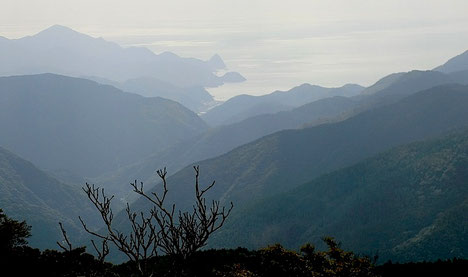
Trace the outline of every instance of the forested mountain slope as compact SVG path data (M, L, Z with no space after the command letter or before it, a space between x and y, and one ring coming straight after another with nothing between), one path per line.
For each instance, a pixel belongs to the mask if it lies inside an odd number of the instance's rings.
M62 239L58 223L59 221L63 223L70 237L75 241L80 238L82 232L82 228L78 220L78 216L82 216L91 226L96 226L98 223L97 215L83 191L78 187L73 187L58 181L36 167L31 163L0 147L0 208L4 210L10 216L18 220L26 220L29 225L32 225L32 236L29 240L32 246L42 248L56 248L56 241L61 241Z
M345 247L367 254L380 254L382 263L387 259L402 261L417 261L441 259L457 257L465 259L468 255L468 183L468 131L440 138L401 146L368 159L346 168L326 174L287 193L262 200L246 209L239 211L217 235L212 244L224 247L244 246L253 247L279 242L290 247L298 247L306 242L316 243L325 235L333 236L344 243Z
M322 174L344 167L396 146L414 141L437 136L452 130L468 126L468 86L448 85L433 88L410 96L394 104L368 111L338 123L321 125L316 127L278 132L237 148L230 152L215 158L198 162L202 171L201 181L206 184L214 180L218 180L209 197L224 201L233 201L240 206L276 193L287 191ZM183 206L191 202L193 179L193 169L189 166L170 177L172 200ZM135 207L146 209L146 202L141 199L135 203ZM159 180L154 179L153 185Z

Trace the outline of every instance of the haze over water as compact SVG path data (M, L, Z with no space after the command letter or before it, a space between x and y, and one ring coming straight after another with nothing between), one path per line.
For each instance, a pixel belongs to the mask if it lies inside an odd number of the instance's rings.
M259 95L278 90L284 90L305 83L336 87L349 83L356 83L367 86L389 73L414 69L431 69L451 57L464 51L468 46L468 18L466 14L468 3L464 1L373 1L314 1L290 1L286 3L274 1L174 1L170 3L159 1L105 1L81 1L79 7L71 5L71 1L14 1L6 0L0 11L0 36L15 38L33 34L54 24L61 24L90 35L117 42L123 46L144 46L157 53L171 51L181 56L208 59L216 53L222 57L230 70L239 72L247 78L247 82L208 89L220 101L242 93ZM20 7L25 5L36 6L25 11Z

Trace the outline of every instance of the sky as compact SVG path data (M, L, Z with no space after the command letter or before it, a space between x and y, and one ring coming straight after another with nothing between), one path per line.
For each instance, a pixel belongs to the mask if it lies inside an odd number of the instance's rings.
M278 90L285 90L304 83L333 87L341 86L347 83L355 83L368 86L387 74L415 69L426 70L436 67L452 57L468 50L468 0L290 0L286 1L266 0L174 0L170 1L146 0L1 0L0 17L0 37L17 38L34 34L54 24L64 25L80 32L119 43L123 46L144 46L157 53L171 51L181 56L208 59L216 53L222 57L230 70L239 72L247 78L246 82L239 84L229 84L209 90L217 99L223 100L242 93L259 95Z

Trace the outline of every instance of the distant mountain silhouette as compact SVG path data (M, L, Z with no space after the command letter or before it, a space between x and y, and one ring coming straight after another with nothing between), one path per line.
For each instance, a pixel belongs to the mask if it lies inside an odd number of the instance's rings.
M64 26L55 25L35 35L13 40L0 39L0 76L46 73L54 73L72 76L95 76L121 82L131 79L149 76L182 87L202 86L207 87L218 86L230 80L215 76L216 71L225 67L224 63L219 56L215 55L211 60L207 61L191 58L182 58L170 52L165 52L157 55L145 48L139 47L122 48L118 44L106 41L101 38L94 38L77 32Z
M396 100L414 93L415 92L444 84L457 83L451 77L450 75L435 71L425 71L413 70L413 71L391 74L381 79L373 85L363 91L360 95L372 95L371 99L374 101Z
M380 262L384 262L390 259L394 261L424 261L467 257L468 243L468 188L467 184L468 170L468 132L465 132L429 141L419 142L395 148L354 165L319 177L287 193L265 199L246 209L239 207L239 212L215 236L213 244L224 247L246 246L255 248L274 243L280 243L290 248L297 248L307 241L319 245L321 236L330 235L343 242L343 247L368 255L379 254Z
M221 78L224 82L229 83L237 83L246 81L246 80L242 75L237 72L226 72Z
M97 215L84 193L79 187L74 187L60 182L44 172L40 170L31 163L0 147L0 208L4 210L8 215L18 220L26 220L29 225L32 225L32 237L28 240L33 247L48 248L57 248L55 241L61 241L62 238L58 224L59 220L63 223L70 237L77 241L80 237L82 229L77 217L80 215L93 227L98 224L98 220Z
M463 71L468 70L468 51L465 51L465 52L457 56L452 58L449 60L444 64L435 68L434 70L446 73L450 73L459 71Z
M356 85L350 85L335 89L334 93L330 91L326 93L326 89L318 86L313 86L306 84L296 87L286 92L282 92L278 91L270 94L260 96L242 95L237 96L230 99L221 105L215 107L202 115L203 119L212 126L224 125L241 121L246 118L261 114L274 113L280 111L289 110L293 108L313 101L318 99L337 95L350 97L359 93L363 96L368 95L376 95L366 100L368 105L364 104L359 112L364 110L377 104L387 104L398 100L416 91L427 89L434 86L444 84L454 83L467 84L466 77L468 77L468 73L463 71L468 70L468 51L460 55L449 60L446 64L438 67L433 71L423 71L415 70L408 72L393 73L381 79L373 85L367 88L363 88ZM347 88L349 93L343 93Z
M366 89L359 95L354 97L355 100L360 102L359 106L349 114L342 117L345 118L355 115L367 110L376 108L377 107L394 103L411 94L437 86L448 84L467 84L466 77L468 77L468 72L458 72L447 74L435 71L424 71L415 70L411 71L391 74L381 79L373 85Z
M221 70L226 68L226 66L224 62L221 57L217 54L216 54L212 56L207 62L211 65L212 69L217 70Z
M51 74L5 77L0 78L0 129L3 133L0 137L0 144L33 162L42 169L68 171L76 175L88 177L101 174L135 162L174 143L199 134L207 129L206 124L195 114L176 102L160 98L145 98L141 96L121 91L111 86L103 85L87 80Z
M377 81L376 83L369 87L363 90L361 94L366 95L368 95L376 93L387 88L399 80L399 78L406 74L403 72L399 72L401 73L394 73L386 76Z
M437 75L436 71L444 73L448 75L458 83L462 83L467 82L460 78L456 78L462 76L466 76L466 74L459 71L468 71L468 51L464 52L464 53L452 58L443 65L437 67L431 71L430 70L426 71L415 70L408 72L404 72L394 73L386 76L378 81L373 85L365 89L361 94L372 94L385 89L394 84L399 82L401 83L414 78L422 75L423 74L431 74L438 79L443 78L442 75Z
M358 85L346 85L340 88L325 88L308 84L304 84L287 91L278 91L265 95L259 96L243 95L235 96L222 104L211 109L207 113L202 114L202 118L211 126L216 126L229 124L239 122L245 119L256 115L274 113L281 111L290 110L296 107L324 98L336 96L351 96L356 95L361 92L364 88Z
M218 104L208 92L202 87L188 87L184 88L178 87L170 83L162 81L156 78L145 77L130 79L123 83L97 77L89 76L82 76L84 78L98 82L98 83L111 85L124 91L138 94L147 97L160 97L172 100L178 102L193 111L197 113L203 112L207 110L211 107Z

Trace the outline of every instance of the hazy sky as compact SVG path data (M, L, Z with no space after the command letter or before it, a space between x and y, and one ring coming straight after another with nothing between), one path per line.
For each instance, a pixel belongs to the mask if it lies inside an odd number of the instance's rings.
M327 86L340 86L349 82L369 85L389 73L414 69L430 69L444 62L449 58L468 50L468 0L290 0L286 1L266 0L173 0L169 1L141 0L0 0L0 36L15 38L33 34L54 24L64 25L85 33L117 42L124 46L137 45L145 46L157 53L170 51L182 56L206 59L216 53L220 54L230 69L240 72L249 80L245 83L225 86L210 91L221 100L239 93L260 94L267 93L277 89L286 89L305 82Z

